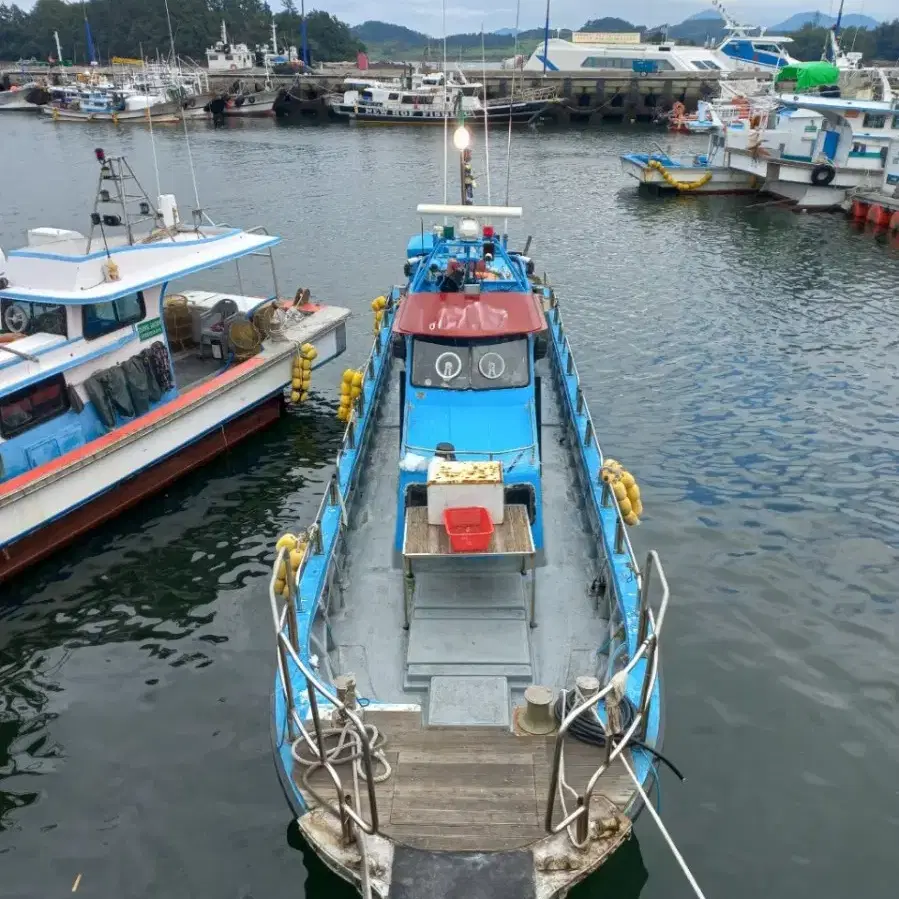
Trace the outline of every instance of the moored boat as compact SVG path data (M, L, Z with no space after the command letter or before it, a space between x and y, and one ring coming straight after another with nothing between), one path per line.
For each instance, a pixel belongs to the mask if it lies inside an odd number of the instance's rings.
M658 642L668 601L668 586L654 552L640 566L627 534L644 510L634 478L602 452L579 378L556 295L533 277L533 261L510 248L495 227L522 214L520 207L419 205L418 214L456 222L416 234L406 247L406 284L391 288L375 301L375 339L364 367L344 373L339 415L348 423L330 482L309 530L280 538L269 590L279 656L272 705L272 734L277 773L303 835L327 865L370 896L560 895L601 865L624 841L657 776L663 724ZM662 597L655 612L649 599L654 587Z
M218 227L196 214L190 226L181 222L173 196L150 201L123 157L108 157L98 149L99 185L89 234L54 228L31 229L26 247L9 253L0 282L0 314L4 332L0 347L0 581L11 576L224 451L235 442L274 421L283 411L286 387L289 401L305 401L313 368L342 353L347 310L309 304L305 293L295 301L280 301L272 258L272 284L258 295L245 294L239 265L246 256L270 255L279 240L261 228ZM230 263L237 265L237 292L173 291L173 281Z

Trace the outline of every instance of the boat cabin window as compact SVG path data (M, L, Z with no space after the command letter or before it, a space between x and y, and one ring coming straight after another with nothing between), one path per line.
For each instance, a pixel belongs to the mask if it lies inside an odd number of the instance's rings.
M399 94L396 92L391 92L393 93L389 93L388 98L389 101L395 101L399 99Z
M896 130L899 130L899 114L893 116L892 124L892 128Z
M417 337L413 342L411 381L414 387L432 387L455 390L488 390L526 386L529 382L528 342L526 338L519 337L503 341L472 344L456 341L432 341Z
M140 291L109 302L84 305L82 315L83 335L86 340L92 340L141 321L146 313L143 293Z
M0 305L0 332L31 334L39 332L59 335L64 337L68 336L65 307L60 305L55 305L22 301L1 300Z
M0 399L0 435L7 440L43 422L53 418L69 410L69 399L63 375L58 375Z
M753 49L758 52L763 52L772 53L778 55L782 52L780 47L778 45L765 43L753 43Z
M887 117L886 114L866 113L863 120L863 126L869 128L882 128L886 126Z

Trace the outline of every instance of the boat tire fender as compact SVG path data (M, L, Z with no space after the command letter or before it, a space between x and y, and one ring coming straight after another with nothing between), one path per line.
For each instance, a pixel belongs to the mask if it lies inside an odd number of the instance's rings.
M816 186L827 186L832 183L836 175L836 169L831 163L822 163L817 165L812 169L811 178L811 183Z
M255 96L250 95L247 99L247 102L251 105L255 104L256 100Z

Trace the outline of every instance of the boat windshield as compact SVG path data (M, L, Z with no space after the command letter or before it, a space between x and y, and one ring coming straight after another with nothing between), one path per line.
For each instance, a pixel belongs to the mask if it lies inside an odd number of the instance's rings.
M411 378L412 385L418 387L432 387L455 390L489 390L527 386L529 382L528 343L526 338L519 337L501 341L474 344L460 341L433 341L417 337L413 342Z

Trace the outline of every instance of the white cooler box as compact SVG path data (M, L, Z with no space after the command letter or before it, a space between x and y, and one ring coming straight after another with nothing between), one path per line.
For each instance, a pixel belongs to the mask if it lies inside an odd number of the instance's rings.
M494 524L502 524L504 519L504 495L502 463L497 461L472 462L450 461L436 456L429 464L427 482L427 505L429 525L443 525L443 510L451 508L479 506L487 509Z

